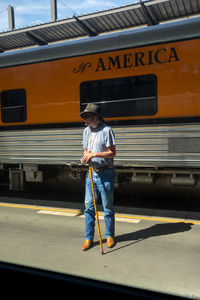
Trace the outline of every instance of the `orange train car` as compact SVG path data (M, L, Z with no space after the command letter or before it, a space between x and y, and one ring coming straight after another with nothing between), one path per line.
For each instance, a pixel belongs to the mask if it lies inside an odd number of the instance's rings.
M83 151L81 143L83 127L79 114L89 102L99 103L106 122L111 124L116 135L117 151L115 162L116 170L129 176L132 180L137 182L141 177L146 182L153 182L154 174L171 174L173 182L182 182L186 184L194 184L200 172L200 55L200 17L192 19L127 31L96 37L82 39L51 45L0 54L0 95L1 99L0 138L0 162L2 170L8 166L11 175L14 168L18 167L21 178L25 175L27 181L43 181L42 171L49 166L55 167L62 166L72 172L81 172L82 167L78 164ZM180 174L185 176L177 178Z

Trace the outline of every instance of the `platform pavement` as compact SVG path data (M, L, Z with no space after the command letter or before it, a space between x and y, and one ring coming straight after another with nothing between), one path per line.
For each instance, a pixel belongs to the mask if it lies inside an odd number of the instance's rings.
M200 274L200 244L199 240L200 232L200 222L196 219L192 221L185 217L194 218L198 215L181 213L178 219L177 214L170 218L173 213L169 211L161 218L162 211L147 211L129 208L126 213L138 221L133 223L121 222L116 222L116 246L110 250L106 246L104 221L100 221L103 243L104 255L101 255L97 234L94 239L94 246L89 251L83 252L81 248L84 238L84 219L78 213L74 218L66 214L48 214L51 210L55 212L82 211L82 207L74 207L61 208L23 204L11 204L6 202L10 199L5 198L0 207L0 234L1 238L0 257L1 261L14 263L70 274L137 287L200 299L200 286L199 282ZM47 211L47 214L41 213L41 211ZM121 210L115 213L122 214ZM130 212L136 213L132 216Z

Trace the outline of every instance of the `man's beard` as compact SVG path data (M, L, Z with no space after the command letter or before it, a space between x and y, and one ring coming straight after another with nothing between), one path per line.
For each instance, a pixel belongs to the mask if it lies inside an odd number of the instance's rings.
M102 123L100 119L98 118L96 118L90 125L93 129L97 129L100 125Z

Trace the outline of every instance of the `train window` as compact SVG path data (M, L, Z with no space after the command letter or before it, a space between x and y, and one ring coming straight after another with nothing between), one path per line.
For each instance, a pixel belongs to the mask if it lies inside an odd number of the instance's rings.
M117 117L140 116L145 116L152 115L156 114L157 110L157 79L155 75L143 75L141 76L127 77L92 81L82 82L80 86L80 111L84 110L87 104L92 102L97 104L101 107L102 115L105 117Z
M26 91L23 89L14 89L12 90L8 90L2 91L1 96L1 114L2 122L7 123L23 122L26 121L27 117L26 102Z

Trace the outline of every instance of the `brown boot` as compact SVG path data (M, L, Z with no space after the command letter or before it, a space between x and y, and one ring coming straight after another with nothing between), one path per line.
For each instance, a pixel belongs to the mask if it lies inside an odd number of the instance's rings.
M93 240L85 240L85 241L82 247L82 250L85 251L89 250L92 246L93 242Z
M107 240L107 247L110 248L114 247L115 244L114 237L108 237Z

